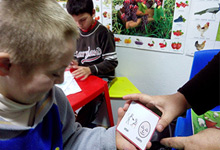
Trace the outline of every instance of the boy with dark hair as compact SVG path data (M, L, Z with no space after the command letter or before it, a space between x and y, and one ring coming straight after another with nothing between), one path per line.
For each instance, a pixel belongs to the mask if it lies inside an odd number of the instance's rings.
M80 124L76 123L73 111L67 99L62 90L53 85L63 83L64 71L72 60L72 56L75 51L76 40L78 36L78 30L71 16L66 13L54 0L20 0L15 2L14 0L1 0L0 3L0 149L9 150L59 150L63 149L70 150L76 150L81 149L86 150L95 147L95 149L116 149L116 145L118 149L135 148L116 131L114 127L108 129L102 128L93 128L95 129L82 128ZM119 108L120 120L126 109L125 109Z
M72 72L76 78L82 77L82 80L87 78L91 74L96 75L100 77L106 76L114 76L116 66L118 65L117 56L115 50L115 46L114 37L113 33L105 27L99 22L93 19L95 13L95 9L93 8L93 4L92 0L68 0L67 5L67 10L72 16L76 22L80 30L80 37L77 42L77 46L76 51L74 56L77 61L78 62L74 61L73 66L76 70Z
M117 57L115 50L115 44L114 37L113 33L104 26L99 22L93 19L95 15L95 10L93 6L93 0L68 0L67 5L67 12L71 15L76 22L80 30L80 37L77 42L77 46L75 54L74 53L75 60L72 61L72 67L75 69L72 73L75 78L81 78L82 81L87 78L91 74L103 78L108 81L112 79L108 78L115 75L115 69L118 64ZM81 123L84 126L89 126L90 124L95 118L99 108L103 100L103 96L101 95L83 107L79 112L77 117L77 121Z

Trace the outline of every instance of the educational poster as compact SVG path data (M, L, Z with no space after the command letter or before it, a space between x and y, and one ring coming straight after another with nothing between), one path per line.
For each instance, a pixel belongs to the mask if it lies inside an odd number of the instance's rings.
M219 10L220 12L220 0L193 0L191 4L191 8L190 15L189 24L187 29L188 35L187 33L186 44L187 42L186 49L186 53L189 55L193 55L195 51L197 51L209 49L219 49L220 47L220 31L219 27L220 15Z
M194 52L197 51L209 49L220 49L220 0L175 0L177 1L169 0L93 0L95 12L95 18L114 33L116 46L120 46L140 49L147 50L177 53L181 54L185 53L188 55L193 56ZM60 5L65 8L65 1L59 1Z
M112 1L110 0L93 0L95 11L96 11L95 16L95 20L98 20L100 22L109 29L112 30Z
M186 36L186 30L190 1L185 1L161 0L113 0L113 25L112 29L115 34L115 39L117 46L121 46L137 48L149 50L154 50L159 51L179 53L183 53L184 48L184 44Z
M115 39L117 46L121 46L152 50L177 53L183 53L185 50L187 55L193 55L195 51L198 51L208 49L220 49L220 26L219 22L220 14L219 12L220 8L220 0L178 0L174 1L166 0L147 1L143 0L113 0L113 31L115 34L116 39ZM139 15L139 11L141 11L141 15ZM145 10L146 14L143 14Z

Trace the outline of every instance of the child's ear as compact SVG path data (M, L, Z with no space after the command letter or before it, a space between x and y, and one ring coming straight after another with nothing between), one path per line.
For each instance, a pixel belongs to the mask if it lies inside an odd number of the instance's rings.
M4 76L8 74L11 64L10 63L10 58L8 53L0 52L0 76Z
M96 12L94 8L92 12L92 17L95 17L95 12Z

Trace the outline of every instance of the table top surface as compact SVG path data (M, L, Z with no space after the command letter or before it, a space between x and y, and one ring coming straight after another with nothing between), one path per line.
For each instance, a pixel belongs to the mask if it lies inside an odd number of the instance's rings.
M127 77L117 77L113 79L110 85L109 92L110 97L113 98L121 98L126 95L131 94L137 93L141 93L133 84Z
M82 91L77 93L68 95L67 97L74 111L86 104L90 101L92 100L99 95L104 91L103 89L107 84L107 82L100 78L96 76L92 75L91 74L88 78L82 81L79 79L75 79Z

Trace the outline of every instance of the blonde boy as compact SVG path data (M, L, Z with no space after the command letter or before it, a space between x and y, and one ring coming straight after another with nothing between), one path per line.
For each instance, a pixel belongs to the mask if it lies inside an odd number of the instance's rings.
M103 128L96 128L92 129L82 128L79 124L75 122L74 114L71 107L62 91L53 85L63 83L63 76L65 69L71 61L74 53L76 41L78 35L78 31L74 21L54 0L1 0L0 3L0 149L15 150L48 150L56 150L67 149L82 150L90 149L95 146L95 149L116 149L116 144L118 149L128 148L135 149L132 145L123 138L116 132L114 127L107 130ZM125 110L121 109L120 118L123 116Z

